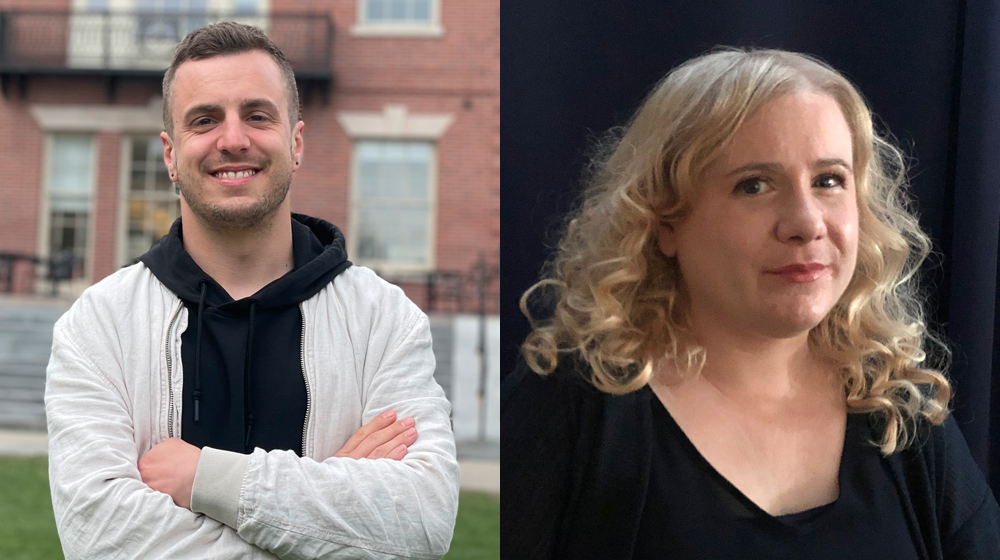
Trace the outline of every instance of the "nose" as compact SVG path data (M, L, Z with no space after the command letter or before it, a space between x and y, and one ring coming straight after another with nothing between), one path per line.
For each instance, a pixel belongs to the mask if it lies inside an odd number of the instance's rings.
M250 141L243 128L243 124L238 116L227 115L225 119L217 129L219 133L217 144L217 149L222 152L237 153L248 150L250 146Z
M798 183L781 198L777 222L775 226L775 234L778 240L784 243L803 244L826 237L827 232L823 204L817 197L809 181L805 180Z

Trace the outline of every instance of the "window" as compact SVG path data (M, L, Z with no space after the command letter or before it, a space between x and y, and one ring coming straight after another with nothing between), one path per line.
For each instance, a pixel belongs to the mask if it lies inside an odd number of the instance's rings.
M428 24L432 23L431 16L431 0L367 0L365 4L365 21L369 23L409 23Z
M48 201L47 255L54 257L59 256L74 257L73 277L85 276L89 248L91 208L94 190L95 149L93 135L65 134L56 134L51 137L48 171L49 178Z
M432 249L433 239L435 164L435 146L433 142L417 141L386 141L364 140L355 143L355 172L353 205L351 219L352 242L350 254L356 262L381 270L426 270L433 267Z
M440 0L358 0L358 15L356 25L352 27L352 34L357 35L443 36L443 30L440 25Z
M138 40L166 40L174 42L178 42L193 30L204 26L208 23L205 14L207 6L207 0L137 0L137 9L140 15L137 20L136 32Z
M159 136L132 138L128 144L129 155L128 186L124 202L125 222L125 235L123 242L122 265L129 265L146 252L163 236L167 234L173 222L180 214L180 203L163 161L163 147Z

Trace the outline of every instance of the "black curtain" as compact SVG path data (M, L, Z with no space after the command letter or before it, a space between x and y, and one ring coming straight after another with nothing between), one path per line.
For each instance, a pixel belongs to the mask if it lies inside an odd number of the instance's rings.
M990 477L995 490L1000 489L1000 440L991 446L991 434L1000 434L1000 383L992 384L1000 359L994 339L1000 317L997 250L1000 233L1000 0L985 2L942 0L809 2L805 0L632 1L580 0L561 2L506 1L500 18L504 46L501 74L502 231L503 238L501 371L511 372L529 326L518 310L518 298L537 278L558 233L560 221L579 193L581 175L594 139L612 126L624 124L654 83L673 67L718 45L773 47L814 54L842 72L858 86L876 113L878 127L892 134L911 159L912 188L923 227L933 238L937 255L923 273L931 324L950 338L954 353L955 414L978 463Z

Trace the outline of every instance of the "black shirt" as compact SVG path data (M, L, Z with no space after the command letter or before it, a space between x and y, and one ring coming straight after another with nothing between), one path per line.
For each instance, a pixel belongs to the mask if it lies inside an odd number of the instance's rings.
M179 375L183 382L183 392L172 411L180 410L181 438L190 444L249 454L256 448L289 450L302 454L303 429L308 407L308 388L302 372L302 321L300 304L330 284L334 277L352 264L347 259L342 232L330 223L298 214L291 215L293 269L250 296L236 301L190 257L183 245L183 227L179 218L164 239L140 259L166 287L179 296L187 310L179 355L167 356L171 361L171 376Z
M839 474L840 496L832 503L791 515L772 516L758 506L717 471L700 453L657 398L650 398L654 435L648 492L636 540L634 559L799 559L915 560L919 558L892 475L878 448L868 442L866 415L849 414Z
M953 417L940 426L920 423L915 444L884 459L864 438L880 439L877 416L851 414L839 498L828 510L813 510L785 519L766 518L751 507L684 449L676 431L671 439L665 411L657 412L658 399L648 387L622 396L601 393L587 382L588 366L572 356L563 356L556 371L544 378L529 370L524 362L501 383L501 457L505 504L501 514L501 559L627 560L640 557L675 558L802 558L961 560L1000 558L1000 507L975 463ZM673 450L675 464L667 466L664 448Z

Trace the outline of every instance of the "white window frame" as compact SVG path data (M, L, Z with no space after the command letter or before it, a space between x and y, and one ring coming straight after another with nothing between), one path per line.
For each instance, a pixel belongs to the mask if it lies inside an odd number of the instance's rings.
M91 167L93 191L91 193L89 207L86 256L84 260L84 272L82 278L76 278L67 283L62 283L73 297L77 297L92 283L95 248L97 201L99 188L98 182L98 171L100 144L96 133L73 130L46 130L43 143L41 201L39 206L41 211L39 222L37 253L41 259L48 259L50 255L51 196L52 164L54 153L54 137L63 134L90 135L92 143L92 158Z
M123 133L120 137L120 156L117 209L117 216L115 246L115 260L116 266L122 266L126 264L126 257L128 242L129 205L132 168L132 140L138 138L148 138L160 141L157 133L151 132L147 134L134 132L130 133Z
M408 22L393 23L383 22L369 22L366 18L367 11L366 6L368 0L357 0L356 22L350 28L351 35L357 37L402 37L425 38L439 38L444 36L445 31L441 23L441 0L430 0L430 21L426 23Z
M43 180L41 212L38 240L47 255L49 218L48 190L49 176L49 162L52 150L50 135L64 133L81 133L94 135L96 143L98 132L110 132L118 134L121 145L131 136L158 135L163 130L162 113L162 99L154 96L146 106L73 105L57 104L31 104L29 110L38 125L46 135L46 145L43 156ZM124 161L120 155L118 178L118 189L116 214L117 218L113 255L117 267L124 257L123 234L127 227L125 210L122 197L127 187L128 176L121 171L130 169L130 162ZM89 285L92 276L90 267L93 261L93 254L87 262L86 277L88 284L79 288L76 295ZM95 213L99 188L95 176L95 192L92 201L92 213ZM96 222L91 221L91 236L96 233ZM100 146L95 145L95 157L99 157ZM97 170L95 161L95 175Z
M432 150L429 165L427 246L427 262L420 264L396 263L391 261L369 260L351 257L357 264L370 267L388 275L434 271L436 266L437 224L438 209L437 196L439 178L438 167L439 141L452 122L454 116L447 114L409 114L406 107L401 105L386 105L381 113L367 112L339 112L337 119L351 140L351 169L347 235L348 255L357 255L358 223L355 212L359 199L359 160L355 144L360 141L420 141L432 143Z

